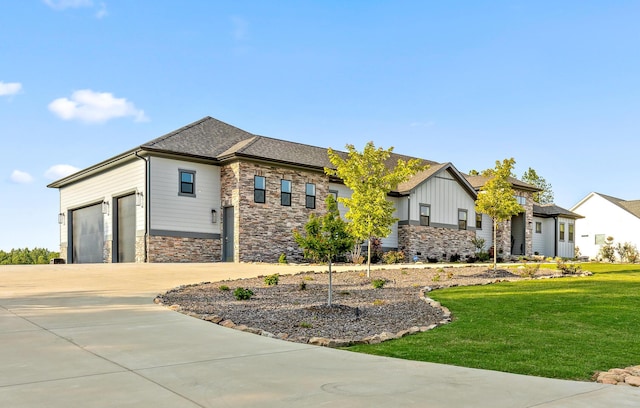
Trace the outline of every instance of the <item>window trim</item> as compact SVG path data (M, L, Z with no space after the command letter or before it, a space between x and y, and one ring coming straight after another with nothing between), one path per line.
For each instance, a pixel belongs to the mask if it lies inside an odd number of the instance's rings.
M178 195L188 197L196 197L196 170L178 169L179 176L178 179ZM191 185L192 191L191 193L183 191L183 180L182 181L183 174L188 174L192 176L192 182L184 182Z
M559 241L564 242L565 240L565 223L563 222L564 223L559 223Z
M257 203L262 204L266 203L266 177L264 176L258 175L254 175L254 203ZM262 179L264 184L264 188L258 188L256 182L258 178ZM258 201L258 194L257 196L258 191L262 193L262 201Z
M468 228L468 210L459 208L458 211L458 230L467 230ZM461 214L464 214L464 219L460 219ZM463 228L461 224L462 222L464 223L464 227Z
M287 179L281 179L280 188L281 192L280 203L281 201L281 206L291 206L292 196L292 181ZM285 183L288 183L288 191L285 191ZM288 197L288 202L284 199Z
M307 182L305 185L305 207L308 209L315 209L316 207L316 184ZM313 194L309 194L309 187L313 187ZM312 202L308 201L312 199Z
M419 204L419 224L422 226L430 226L431 209L431 205L429 204L421 204L423 203ZM424 208L428 210L428 215L424 216L422 212L423 207ZM424 218L427 221L423 223Z
M482 213L476 213L476 224L475 222L476 229L481 230L482 228Z
M573 223L568 223L568 242L574 242L575 240L575 224Z

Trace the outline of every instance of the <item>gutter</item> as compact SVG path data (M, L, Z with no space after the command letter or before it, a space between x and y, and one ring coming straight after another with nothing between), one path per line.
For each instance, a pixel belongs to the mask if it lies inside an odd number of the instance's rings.
M150 227L150 193L150 158L148 155L147 158L139 156L139 151L135 151L134 155L145 162L145 204L145 222L144 245L144 263L148 263L148 243Z

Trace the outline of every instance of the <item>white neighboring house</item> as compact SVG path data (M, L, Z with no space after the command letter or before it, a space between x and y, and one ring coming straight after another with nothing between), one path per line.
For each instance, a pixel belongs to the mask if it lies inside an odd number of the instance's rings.
M580 249L581 254L592 259L597 258L600 248L605 242L606 238L610 236L614 238L614 243L623 243L628 242L638 247L640 243L640 206L640 200L626 200L594 192L591 192L570 210L578 212L585 217L576 221L579 234L576 239L576 244Z

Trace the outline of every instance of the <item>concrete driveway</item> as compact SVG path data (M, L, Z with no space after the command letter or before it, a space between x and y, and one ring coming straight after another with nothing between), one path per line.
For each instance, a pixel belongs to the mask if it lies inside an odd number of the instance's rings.
M371 356L281 341L228 329L168 310L151 302L155 295L182 284L274 273L293 273L306 269L298 266L237 264L57 265L0 267L0 407L7 407L317 407L583 407L640 407L640 388L556 380Z

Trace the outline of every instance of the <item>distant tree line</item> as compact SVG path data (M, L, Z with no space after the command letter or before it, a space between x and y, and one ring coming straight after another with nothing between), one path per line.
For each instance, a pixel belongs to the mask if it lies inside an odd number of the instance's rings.
M11 265L34 264L49 264L51 259L60 257L59 252L53 252L43 248L35 248L31 249L27 248L21 248L19 249L12 249L8 252L0 250L0 265Z

